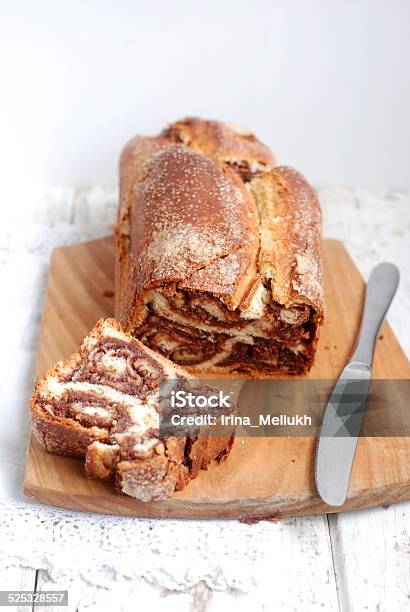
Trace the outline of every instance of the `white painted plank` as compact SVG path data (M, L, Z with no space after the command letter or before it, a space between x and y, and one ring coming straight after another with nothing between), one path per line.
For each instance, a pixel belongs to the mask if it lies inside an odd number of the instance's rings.
M34 592L36 576L36 571L35 569L24 567L10 566L0 570L0 590L15 590L19 591L21 590ZM4 610L11 612L26 612L31 611L31 605L27 606L15 606L4 608Z
M365 610L376 610L380 612L398 612L410 609L410 503L399 503L386 508L379 508L329 516L329 520L334 557L340 604L342 612L361 612Z
M308 610L309 612L338 610L338 602L329 530L326 515L309 517L297 517L278 522L278 530L272 533L270 558L257 565L257 582L253 591L252 610L280 610L293 611ZM235 609L244 610L249 609L249 602L238 595ZM224 606L219 606L215 597L215 610L225 610Z
M75 573L72 577L63 576L57 581L52 580L49 576L47 571L39 569L37 579L36 592L58 590L68 590L68 607L63 608L65 612L74 612L82 608L85 601L90 607L85 606L90 611L94 610L94 601L97 593L101 592L101 600L104 601L104 605L101 609L110 609L105 607L105 603L108 603L107 595L108 591L99 587L92 586ZM41 612L61 612L61 608L57 606L43 606ZM114 607L113 610L120 609Z
M196 585L190 589L180 592L166 590L150 583L143 578L137 581L121 579L108 589L101 586L90 585L87 581L77 575L70 578L62 578L58 584L50 579L46 571L38 571L37 591L67 589L69 606L64 609L68 612L100 612L104 610L113 610L120 612L134 612L141 609L151 609L157 612L195 612L205 610L201 604L201 595L205 590L208 600L212 595L211 590L204 585ZM42 608L42 612L61 612L61 608L50 606ZM199 608L196 602L200 602Z
M255 550L252 570L254 586L246 594L235 588L225 591L211 590L203 581L181 592L161 589L144 581L121 580L108 589L92 586L80 577L70 580L65 578L57 584L50 580L47 572L39 571L37 590L67 589L69 593L69 611L76 610L98 611L104 609L132 611L145 605L154 607L156 612L169 611L227 612L231 610L242 612L286 609L287 612L305 610L312 612L325 610L330 612L339 610L329 531L326 516L288 519L275 523L270 534L270 554L258 562L258 551ZM231 578L236 577L235 564L232 560ZM58 612L57 608L47 607L43 612ZM251 559L243 558L242 570ZM221 589L225 589L225 585L221 583Z

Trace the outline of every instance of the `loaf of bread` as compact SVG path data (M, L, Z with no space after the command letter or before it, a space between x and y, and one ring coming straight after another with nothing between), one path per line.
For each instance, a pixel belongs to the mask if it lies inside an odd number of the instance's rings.
M270 150L246 130L233 125L196 119L186 119L173 124L156 137L135 137L123 150L120 166L121 190L117 237L116 292L116 315L126 330L151 348L195 373L243 373L258 377L274 373L301 374L311 369L324 313L322 269L320 256L321 214L316 194L301 174L291 168L278 166Z
M30 403L34 436L51 453L84 457L87 476L114 480L119 490L143 501L164 499L183 487L214 459L221 461L227 457L233 442L233 436L183 436L163 437L159 429L159 386L167 381L185 383L193 379L185 371L144 346L139 341L124 333L116 321L109 319L99 321L76 353L66 362L60 362L36 383Z

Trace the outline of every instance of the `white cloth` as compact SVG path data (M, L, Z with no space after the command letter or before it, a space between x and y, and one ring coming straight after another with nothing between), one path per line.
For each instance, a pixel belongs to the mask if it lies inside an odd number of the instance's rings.
M256 585L264 572L284 574L283 555L291 556L301 533L309 534L311 545L306 548L306 572L327 572L327 543L321 536L325 517L309 517L246 525L236 521L171 521L138 519L88 514L46 507L24 498L22 488L28 428L27 401L33 384L38 333L50 254L54 247L108 235L114 222L117 195L115 187L76 190L69 189L44 189L39 191L33 204L33 220L15 220L0 229L0 264L2 340L0 355L0 568L14 563L48 570L52 578L77 572L89 582L106 586L120 577L136 578L142 576L169 589L182 589L204 579L210 587L222 589L234 587L246 590ZM409 351L410 339L405 323L410 304L407 243L409 232L409 194L398 191L380 195L346 189L328 189L320 191L325 222L325 235L343 239L365 277L374 264L384 259L398 262L402 272L402 284L389 317L404 347ZM272 545L273 538L281 545L281 555ZM292 578L282 575L283 582Z

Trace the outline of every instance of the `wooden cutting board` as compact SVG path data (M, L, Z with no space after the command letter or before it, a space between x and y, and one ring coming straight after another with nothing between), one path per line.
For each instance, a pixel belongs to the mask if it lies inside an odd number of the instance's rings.
M83 460L47 454L31 436L28 448L24 488L25 494L47 504L86 511L149 517L194 518L276 518L281 516L342 511L387 504L410 498L410 437L368 437L359 440L346 503L341 509L328 507L318 497L314 486L313 469L315 439L306 437L280 438L238 438L227 462L204 471L184 489L165 502L144 503L114 492L110 483L84 478ZM114 263L114 241L110 237L55 250L52 258L42 324L38 360L38 375L57 360L68 358L98 318L113 315ZM336 379L349 356L359 324L365 285L342 243L325 239L323 246L327 307L327 319L321 334L316 364L309 375L310 379ZM381 331L377 345L373 372L374 378L409 378L409 362L386 322Z

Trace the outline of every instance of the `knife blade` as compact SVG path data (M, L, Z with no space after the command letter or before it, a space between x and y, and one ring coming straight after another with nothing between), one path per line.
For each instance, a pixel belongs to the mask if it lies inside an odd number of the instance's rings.
M371 273L367 284L361 324L356 346L349 362L343 370L334 388L325 410L316 448L315 465L315 480L318 493L324 502L332 506L342 506L346 499L350 476L369 392L374 349L379 330L398 287L399 279L399 271L395 265L385 262L375 267Z

